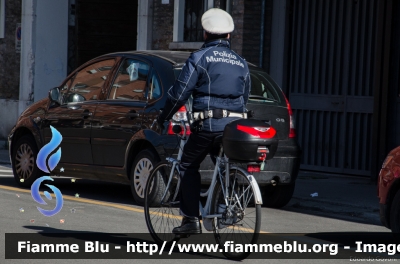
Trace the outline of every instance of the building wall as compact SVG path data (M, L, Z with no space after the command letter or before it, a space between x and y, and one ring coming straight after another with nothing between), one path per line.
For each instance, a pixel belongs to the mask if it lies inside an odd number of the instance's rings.
M235 29L231 35L231 48L240 55L244 57L248 61L258 65L260 64L260 44L261 22L261 0L232 0L230 12L235 24ZM169 50L169 45L173 40L173 29L174 1L170 0L168 4L162 4L160 0L153 0L153 22L152 49ZM263 68L269 70L271 39L272 5L272 0L266 0L265 3L264 29ZM214 7L221 8L222 5L221 0L214 0Z
M40 0L36 2L35 10L36 14L34 31L35 35L32 42L28 47L24 46L24 48L32 49L34 53L34 103L48 96L48 91L52 88L60 85L67 75L68 27L68 2L63 0ZM51 22L57 21L56 24Z
M400 146L400 78L400 12L400 1L393 1L392 17L391 48L390 64L389 68L390 73L389 82L388 89L389 87L387 118L387 134L386 138L388 139L386 149L386 153L398 146Z
M153 20L152 29L153 27L152 34L152 49L159 50L169 50L169 43L173 41L173 25L174 5L174 1L172 0L169 1L169 4L162 4L162 0L153 0Z
M17 100L19 96L19 89L20 67L20 53L16 53L16 49L15 36L16 31L17 23L21 23L21 0L6 0L5 3L5 38L0 38L0 99L6 99Z
M74 66L77 67L94 58L101 55L114 52L136 50L137 34L137 24L138 0L76 0L76 15L75 26L70 26L70 36L75 32L74 39L75 43L70 43L70 45L75 45L75 50L76 54L71 54L71 60L74 55L76 61Z
M0 139L6 139L7 136L18 117L18 102L19 94L20 72L20 53L16 53L15 32L16 34L17 23L21 23L21 0L5 0L5 34L4 38L0 38Z
M260 65L260 59L261 21L262 9L260 0L232 0L231 13L235 23L235 29L232 35L232 42L231 40L232 49L242 56L248 61L257 65ZM273 0L265 0L264 29L263 61L262 65L265 70L269 71L270 58L271 40L272 9L272 4ZM222 2L227 0L214 0L214 6L218 8L222 6Z
M244 21L245 17L245 1L243 0L232 0L232 4L230 13L234 21L235 27L234 31L231 34L231 48L237 53L242 56L244 56L243 53L243 46L244 42L243 37L245 29ZM214 7L217 8L223 8L221 3L227 0L215 0L214 3ZM248 59L245 56L246 60Z
M0 138L5 139L16 122L18 117L33 101L37 101L47 96L49 89L59 84L66 74L67 46L68 2L63 0L28 0L20 1L6 0L6 39L0 39L1 52L0 57L0 102ZM16 55L15 46L15 41L16 23L21 23L22 32L21 37L21 53Z
M243 53L242 53L246 60L260 66L260 50L261 32L262 10L260 0L245 0L244 3L243 30L243 49ZM272 11L272 0L265 0L264 18L263 44L262 67L269 73L271 39L271 33Z
M173 40L173 31L174 1L170 0L168 4L162 4L160 0L154 0L153 5L153 24L152 49L161 50L169 50L169 45ZM243 24L244 20L244 0L232 0L232 9L231 14L234 20L235 24L235 29L232 35L232 49L236 51L241 56L243 52L243 32L244 28ZM220 0L216 0L214 3L214 7L220 7Z
M234 21L235 27L234 31L231 34L231 48L240 55L243 56L243 45L244 23L244 11L245 13L244 6L244 0L232 0L232 6L231 15Z

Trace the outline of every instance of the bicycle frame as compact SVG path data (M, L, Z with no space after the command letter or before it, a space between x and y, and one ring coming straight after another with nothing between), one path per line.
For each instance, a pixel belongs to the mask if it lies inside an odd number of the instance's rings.
M211 204L215 187L217 180L218 175L221 183L222 189L225 199L225 205L228 206L229 204L227 199L228 195L229 181L229 174L231 169L239 170L246 176L250 183L248 188L252 188L255 198L255 204L262 204L262 198L260 190L258 184L253 175L249 174L246 170L236 166L230 166L229 160L223 153L223 149L221 145L218 157L216 157L215 169L213 174L211 183L209 187L206 192L200 194L201 197L204 197L208 196L204 208L200 201L199 203L200 213L203 219L221 218L223 214L214 214L210 215ZM178 154L177 159L171 158L167 158L168 162L172 163L172 167L171 171L166 188L168 190L174 174L175 168L179 174L180 173L178 164L179 165L183 152L183 148L187 141L186 130L185 124L183 124L184 131L183 136L181 136L180 144L180 148ZM220 171L220 165L221 163L225 165L225 183L222 178L222 174ZM180 186L180 176L178 179L177 190ZM163 194L161 201L164 200L166 193ZM242 206L239 204L240 208Z

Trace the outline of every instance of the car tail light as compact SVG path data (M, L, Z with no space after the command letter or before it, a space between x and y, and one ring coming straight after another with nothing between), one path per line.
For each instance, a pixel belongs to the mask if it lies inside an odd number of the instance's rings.
M260 172L260 164L248 164L247 167L247 171L250 173L256 172Z
M187 111L185 106L182 106L173 116L171 121L169 123L167 134L170 135L174 135L173 129L172 129L174 125L181 125L181 121L187 121ZM188 124L186 124L186 135L190 135L190 128ZM184 131L183 128L180 134L183 135Z
M244 132L252 135L253 136L260 138L272 138L275 136L276 132L276 130L272 127L250 127L241 125L237 125L237 129Z
M289 102L285 95L284 94L286 102L289 114L290 120L290 125L289 138L294 138L296 137L296 133L294 123L293 112L292 110Z

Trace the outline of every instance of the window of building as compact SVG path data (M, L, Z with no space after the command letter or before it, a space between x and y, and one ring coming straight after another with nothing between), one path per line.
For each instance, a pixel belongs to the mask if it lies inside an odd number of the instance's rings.
M215 8L219 8L224 10L229 13L231 13L231 8L233 0L215 0L214 2L214 6Z
M132 100L146 100L146 89L147 77L150 69L149 65L143 62L137 60L131 59L126 59L121 65L116 78L114 82L110 93L107 99Z
M4 38L5 36L5 0L0 0L0 38Z
M115 62L114 58L109 60L106 60L97 62L86 67L79 71L71 80L67 81L63 88L61 90L62 97L63 99L63 103L68 103L84 101L91 100L97 100L103 88L105 82Z
M214 0L204 0L198 1L182 0L178 0L174 2L174 23L173 42L203 42L203 37L201 22L201 17L205 11L210 8L214 7Z
M204 1L195 1L185 0L185 4L184 27L184 41L189 42L194 42L203 41L203 31L201 23L201 18L204 12Z

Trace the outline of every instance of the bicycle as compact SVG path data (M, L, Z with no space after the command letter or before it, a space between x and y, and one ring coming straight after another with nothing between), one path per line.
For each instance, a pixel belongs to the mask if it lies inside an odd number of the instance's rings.
M226 240L244 244L253 244L257 242L261 224L261 210L262 200L259 187L254 177L244 169L231 162L224 152L222 144L222 136L216 138L215 143L219 145L219 152L215 160L215 167L210 186L206 192L199 193L201 197L207 197L205 205L200 202L200 213L204 228L208 231L213 231L217 243L221 249ZM187 140L186 134L187 130L185 122L181 120L181 125L174 125L173 132L180 137L180 146L178 155L176 159L170 157L156 165L150 174L145 189L145 218L150 233L156 243L161 244L165 242L168 247L177 242L181 237L172 233L173 228L180 225L182 217L179 213L179 194L180 184L179 163L182 156L183 148ZM247 257L251 252L236 253L232 252L221 252L229 259L241 260ZM265 161L266 150L262 156ZM182 131L183 126L183 134L179 135Z

